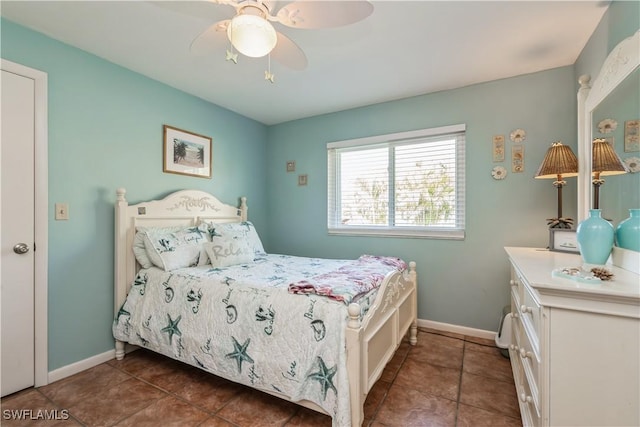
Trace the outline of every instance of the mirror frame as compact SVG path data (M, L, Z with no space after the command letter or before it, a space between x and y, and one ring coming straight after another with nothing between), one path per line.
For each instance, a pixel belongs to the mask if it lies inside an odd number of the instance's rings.
M620 42L609 54L605 60L598 75L591 86L589 84L590 78L587 74L579 77L580 88L578 94L578 159L579 163L578 188L578 222L582 221L588 217L589 210L592 205L592 182L591 178L593 129L592 114L599 104L627 77L640 67L640 29L631 36Z

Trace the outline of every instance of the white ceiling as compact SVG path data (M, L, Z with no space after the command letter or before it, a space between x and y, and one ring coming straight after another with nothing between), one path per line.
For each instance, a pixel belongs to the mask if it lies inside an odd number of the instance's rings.
M374 13L361 22L340 28L313 30L292 29L275 24L276 28L297 43L306 54L310 66L304 71L289 70L272 61L275 85L263 80L268 59L240 57L238 64L226 61L224 48L212 56L198 56L191 53L189 47L194 38L216 21L232 17L235 10L229 6L203 2L184 1L179 4L157 4L145 1L4 1L0 2L0 11L3 17L132 70L268 125L316 115L569 65L574 63L606 10L608 1L374 1ZM289 2L280 1L276 8Z

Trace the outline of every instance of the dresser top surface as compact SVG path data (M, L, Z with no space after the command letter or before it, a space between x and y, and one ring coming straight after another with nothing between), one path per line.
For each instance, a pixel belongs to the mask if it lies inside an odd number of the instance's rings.
M552 276L552 272L557 269L579 267L583 264L580 255L550 251L539 248L505 247L506 252L513 263L524 276L530 285L541 293L565 293L580 294L586 296L602 296L612 297L623 300L627 303L640 306L640 275L611 265L605 267L614 274L613 280L590 283L580 282L575 280Z

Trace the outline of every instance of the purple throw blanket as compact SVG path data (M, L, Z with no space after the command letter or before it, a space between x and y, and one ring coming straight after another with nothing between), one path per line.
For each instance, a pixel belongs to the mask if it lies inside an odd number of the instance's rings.
M406 262L398 258L368 255L362 255L360 258L332 272L315 276L289 285L289 292L299 294L316 294L349 304L356 297L380 286L386 275L392 271L401 271L407 268Z

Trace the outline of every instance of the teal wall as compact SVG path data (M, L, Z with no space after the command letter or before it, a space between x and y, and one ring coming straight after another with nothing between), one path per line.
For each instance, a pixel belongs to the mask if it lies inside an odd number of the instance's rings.
M175 190L193 188L209 191L226 203L237 204L240 196L248 196L249 213L262 235L266 224L266 197L262 184L266 171L266 126L182 92L2 19L1 26L1 57L48 73L49 101L49 256L48 284L49 369L52 370L112 349L114 220L113 208L116 187L126 187L129 202L160 198ZM213 137L213 178L205 179L162 173L163 123ZM55 202L69 202L70 221L57 221L53 218Z
M497 330L503 306L509 302L508 267L503 246L546 246L549 237L545 219L556 215L556 192L551 180L534 180L534 175L552 141L561 140L576 151L576 109L573 66L542 72L300 120L268 127L268 168L267 182L270 237L268 251L322 257L356 257L362 253L395 255L417 262L419 279L418 302L419 318L488 330ZM466 239L462 241L423 239L327 236L327 167L326 142L454 124L466 123ZM492 162L492 136L503 134L507 141L507 158L511 153L510 131L522 127L527 133L525 145L525 172L511 173L509 160L499 163ZM564 216L576 216L576 179L569 179L564 191ZM495 181L490 172L497 165L505 166L509 172L505 180ZM308 173L308 187L297 187L297 173ZM287 159L296 161L296 174L286 173L285 166Z

